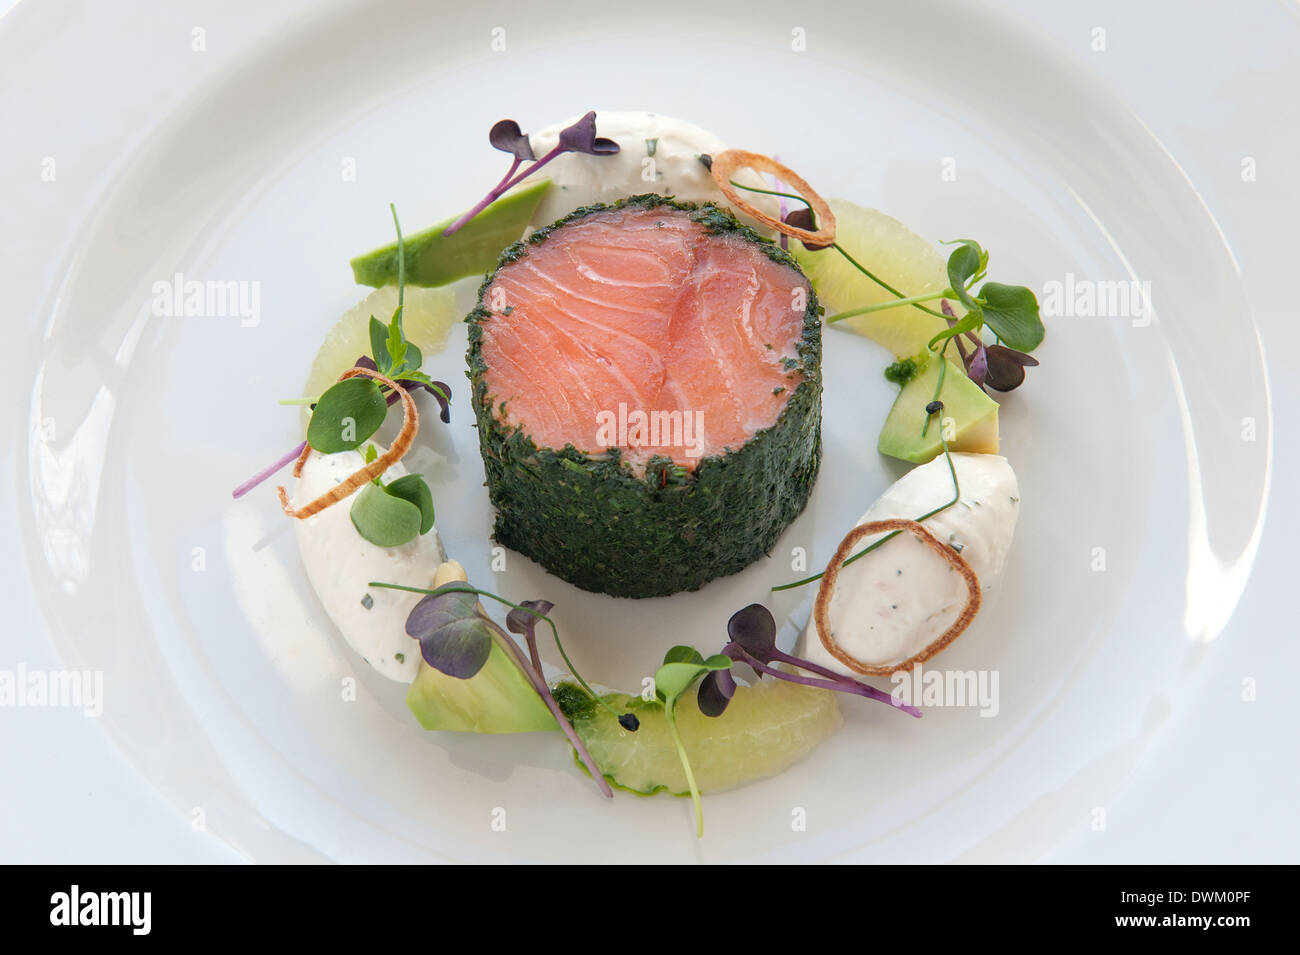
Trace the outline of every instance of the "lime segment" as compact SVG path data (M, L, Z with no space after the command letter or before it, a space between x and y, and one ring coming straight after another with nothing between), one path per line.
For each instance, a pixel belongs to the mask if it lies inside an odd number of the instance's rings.
M718 792L781 773L811 752L838 728L841 718L837 703L831 691L765 678L753 687L739 686L727 710L718 718L705 717L697 706L694 689L678 700L676 712L679 731L701 792ZM623 693L604 697L618 713L633 711L641 723L636 733L622 729L615 716L602 707L594 708L589 718L575 720L575 728L608 779L621 788L646 795L664 790L685 796L690 790L662 708L636 705L640 701Z
M829 201L837 221L837 244L867 269L907 298L944 290L948 285L945 260L935 246L887 214L839 198ZM895 296L867 277L833 247L811 252L794 240L790 247L827 310L827 318L838 312L894 300ZM948 327L944 321L912 305L844 319L833 326L867 336L901 358L917 354L934 335ZM925 304L937 311L940 303L936 300ZM954 309L959 316L965 311L954 301Z
M336 382L341 374L353 365L359 357L370 353L369 320L372 315L387 325L397 307L398 295L396 286L385 286L372 292L357 305L347 311L326 335L312 364L303 392L306 397L316 397ZM450 328L459 317L454 304L454 291L449 288L424 289L406 288L402 325L406 338L417 346L425 358L444 349Z

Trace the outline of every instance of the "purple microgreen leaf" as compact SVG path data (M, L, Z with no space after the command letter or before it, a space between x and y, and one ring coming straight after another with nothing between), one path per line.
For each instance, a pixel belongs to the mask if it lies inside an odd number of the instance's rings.
M435 380L430 384L421 383L421 386L432 393L440 408L440 419L445 425L450 423L449 403L451 394L450 386L440 380Z
M508 653L536 691L577 753L579 759L607 798L613 795L609 783L565 714L540 669L532 665L515 641L479 609L478 599L480 595L514 606L498 595L472 588L465 582L451 581L434 591L383 582L370 581L369 586L426 594L408 616L407 632L418 639L424 631L441 626L443 621L478 621L486 630L489 642L487 648L489 654L493 639ZM425 654L426 661L434 665ZM584 684L589 695L594 696Z
M727 628L730 639L748 655L765 662L770 661L777 652L776 643L776 624L770 612L764 605L755 603L750 605L735 613L728 622Z
M575 152L593 155L610 155L618 153L620 148L616 142L596 136L596 111L590 111L561 132L558 139L557 150L565 152Z
M733 614L728 623L728 632L731 639L723 651L732 661L748 663L760 677L764 674L787 681L860 696L888 704L916 716L921 716L918 709L897 703L888 693L810 661L786 653L777 648L775 622L769 610L761 604L752 604ZM772 663L782 663L818 674L819 678L772 667ZM706 693L702 685L697 698L704 712ZM717 681L722 668L718 667L711 676ZM707 692L710 696L722 687L712 687ZM717 706L717 701L710 698L709 705ZM705 663L712 663L715 658L711 657Z
M810 207L801 207L785 213L782 217L783 222L794 227L814 231L816 227L813 213Z
M478 673L487 661L492 648L492 634L488 620L479 612L476 594L440 588L419 601L412 609L406 621L406 633L419 641L423 658L432 667L449 676L460 679L469 679Z
M982 386L985 382L988 370L987 348L981 344L972 354L966 364L968 377L977 384Z
M995 345L987 347L988 367L985 383L990 387L1001 392L1010 392L1023 383L1026 377L1025 366L1030 365L1038 365L1037 361L1029 356L1004 346Z
M1027 367L1035 367L1039 366L1039 361L1032 356L1000 344L996 344L988 347L990 352L1003 359Z
M489 135L489 141L493 148L511 154L519 161L530 161L535 159L528 136L524 134L516 121L509 119L502 119L492 126Z
M510 120L499 121L492 129L488 138L493 146L513 155L512 164L498 184L481 200L450 224L443 232L443 236L452 236L497 199L535 173L555 158L568 152L578 152L596 155L611 155L619 152L620 146L612 140L595 136L595 112L591 111L561 132L556 146L539 159L535 157L526 136L519 130L518 124ZM523 162L530 162L526 169L519 170Z
M538 621L552 610L554 605L551 601L539 600L524 600L510 610L506 619L507 628L510 632L525 636L526 639L533 636Z
M706 716L715 718L722 715L735 693L736 683L730 668L723 670L715 670L707 673L701 681L697 693L697 703L700 710Z
M513 607L509 612L506 619L507 629L511 632L524 636L533 665L541 673L542 665L536 639L535 628L541 617L549 613L555 604L544 600L527 600Z
M782 221L786 224L797 228L815 232L817 228L815 216L811 208L806 206L792 210L783 216ZM801 242L808 251L817 251L832 247L833 243L810 243L801 239Z

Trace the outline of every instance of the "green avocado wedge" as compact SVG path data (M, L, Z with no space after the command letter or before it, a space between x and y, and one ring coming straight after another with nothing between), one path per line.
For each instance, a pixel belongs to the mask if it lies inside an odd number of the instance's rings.
M930 360L926 368L903 386L880 432L877 449L882 454L916 464L925 464L943 452L941 435L947 439L949 450L996 454L999 449L998 404L970 379L959 364L937 357ZM925 427L928 416L925 408L936 396L940 371L945 360L949 364L938 396L944 407L939 419Z
M406 700L408 707L425 730L498 734L557 730L558 726L546 704L510 654L494 641L488 659L480 671L469 679L460 679L446 675L421 660L419 671L408 692Z
M454 222L456 217L449 218L427 229L404 238L405 254L405 280L408 285L428 288L445 285L462 278L484 275L495 268L501 252L520 238L551 184L549 179L517 188L490 205L450 237L443 237L444 230ZM352 259L350 263L356 283L377 288L398 282L398 246L395 242Z

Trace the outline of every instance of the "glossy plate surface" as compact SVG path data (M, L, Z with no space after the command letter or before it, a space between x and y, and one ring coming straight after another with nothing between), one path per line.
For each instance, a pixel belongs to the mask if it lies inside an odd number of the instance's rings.
M1250 572L1269 492L1272 415L1259 341L1230 250L1191 182L1130 110L1039 35L994 10L935 2L801 14L796 26L778 3L746 3L744 17L675 0L655 5L655 18L579 0L558 24L536 3L502 13L505 50L493 51L492 23L436 19L404 3L344 5L296 22L185 97L134 150L85 222L54 299L31 382L20 541L39 602L66 666L105 671L105 728L140 771L180 810L205 806L209 829L254 859L701 861L855 858L874 862L1036 859L1088 826L1090 809L1111 800L1192 679L1205 645L1226 625ZM1052 314L1038 370L1002 406L1003 449L1020 477L1023 513L1004 582L973 628L936 662L944 668L997 671L998 712L935 708L919 721L851 701L835 738L783 777L706 799L707 838L692 838L689 803L665 798L600 800L557 737L449 737L424 734L404 709L404 688L377 677L341 643L308 587L270 486L237 503L229 489L299 440L298 417L275 400L297 393L321 334L357 298L347 259L390 238L389 200L412 230L465 206L501 174L484 132L503 115L535 128L585 109L649 109L698 122L735 146L778 155L823 192L881 208L934 239L974 236L993 252L991 277L1046 290L1057 282L1071 302L1088 283L1137 283L1139 305L1112 315ZM782 619L805 616L812 593L768 597L768 587L789 580L796 547L816 566L899 470L875 454L875 438L893 395L876 345L831 329L825 334L825 462L812 502L767 560L691 595L635 602L582 594L512 553L503 573L491 570L490 516L463 377L464 330L458 326L434 373L459 388L451 428L425 427L441 535L473 579L517 598L548 598L579 668L606 685L635 689L672 643L720 646L731 611L762 600ZM152 315L153 282L187 278L258 283L258 321ZM934 22L984 51L978 84L961 56L934 56Z

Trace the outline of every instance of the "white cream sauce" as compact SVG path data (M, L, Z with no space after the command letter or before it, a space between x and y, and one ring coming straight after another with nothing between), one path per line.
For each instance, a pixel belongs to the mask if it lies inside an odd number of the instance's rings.
M382 675L405 684L412 681L417 673L420 657L419 644L405 633L406 617L421 595L367 586L371 580L428 588L445 555L436 528L404 545L385 549L369 542L358 533L349 514L356 492L312 517L295 521L297 542L306 573L323 606L349 646ZM299 508L329 490L365 464L360 450L323 454L313 451L306 461L290 503ZM399 460L383 474L388 483L408 473Z
M562 154L537 172L536 178L551 178L552 186L534 214L531 225L536 230L580 207L597 202L610 203L625 197L652 192L690 202L712 201L730 209L730 205L699 158L701 154L715 155L728 147L717 137L692 123L650 112L597 111L597 136L614 140L621 146L618 154L601 156L573 153ZM529 137L534 156L541 158L557 144L560 132L580 117L574 117L543 129ZM756 193L745 196L750 203L774 216L779 212L779 199ZM736 177L736 182L771 189L771 184L747 169ZM762 230L758 224L742 215L742 220Z
M827 616L837 644L854 659L870 665L890 665L910 658L934 642L956 620L966 601L966 586L960 575L913 534L904 532L840 571ZM959 502L922 522L938 539L956 549L978 577L982 591L989 591L1001 574L1017 520L1020 494L1015 474L1004 457L988 454L952 453L961 492ZM953 485L947 461L942 456L909 472L887 490L858 521L858 525L890 518L913 519L953 499ZM801 656L847 675L854 673L824 647L814 616L800 642ZM885 535L868 535L854 547L855 553Z

